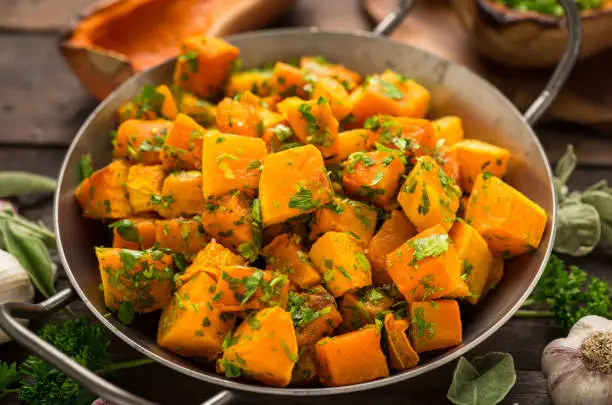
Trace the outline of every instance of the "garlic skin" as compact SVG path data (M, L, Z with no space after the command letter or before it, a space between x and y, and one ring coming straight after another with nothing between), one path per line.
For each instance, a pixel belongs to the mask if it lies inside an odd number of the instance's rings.
M34 288L27 273L23 268L17 259L7 252L0 249L0 303L9 302L25 302L32 303L34 296ZM0 345L11 340L0 328ZM22 323L28 323L24 319Z
M592 315L581 318L571 329L567 337L554 340L545 347L541 360L543 373L547 376L549 394L554 405L612 405L612 321L602 317ZM599 344L600 351L594 354L586 351L593 347L593 343ZM585 363L585 355L582 350L592 359L595 355L595 363Z

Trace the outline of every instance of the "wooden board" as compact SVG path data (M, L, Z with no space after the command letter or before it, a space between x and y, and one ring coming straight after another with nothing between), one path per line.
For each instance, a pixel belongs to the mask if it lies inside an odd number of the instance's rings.
M53 30L57 30L63 27L86 6L92 3L94 0L1 0L0 28L5 29Z

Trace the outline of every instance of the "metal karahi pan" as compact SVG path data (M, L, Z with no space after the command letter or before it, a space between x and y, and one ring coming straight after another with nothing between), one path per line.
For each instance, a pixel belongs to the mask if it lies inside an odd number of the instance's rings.
M531 127L554 99L572 68L579 50L581 33L579 12L573 0L560 0L566 11L568 26L568 44L564 55L546 88L525 115L521 115L507 99L491 85L466 68L405 44L385 38L409 11L412 1L399 1L397 7L372 33L338 31L318 29L280 29L241 34L226 39L241 49L241 57L246 68L256 67L268 62L300 55L323 55L362 73L379 72L389 68L413 77L427 86L432 93L432 117L453 114L462 117L467 135L508 148L512 154L507 181L544 208L548 215L548 221L540 248L531 254L520 257L508 263L506 274L499 286L476 307L462 312L464 341L462 345L436 355L414 368L379 380L348 386L329 388L276 388L227 379L214 373L212 367L205 367L161 348L155 343L154 322L138 321L134 326L125 326L114 317L108 317L99 288L100 282L93 247L109 243L104 225L83 218L74 198L77 164L84 153L91 153L94 167L101 167L111 160L111 148L107 133L116 126L116 112L120 105L134 97L143 84L158 84L170 81L174 64L172 60L139 74L124 84L99 105L82 126L71 145L61 169L55 200L54 217L60 258L73 286L40 304L7 303L0 306L0 326L7 334L93 392L117 404L155 405L150 401L133 395L115 386L73 361L17 322L16 318L32 318L48 314L77 298L82 299L102 324L135 349L170 368L204 382L217 385L224 390L203 404L221 404L231 401L235 392L289 396L320 396L362 391L400 382L433 370L457 358L486 339L506 322L528 296L538 281L552 249L555 231L555 198L552 177L545 153Z

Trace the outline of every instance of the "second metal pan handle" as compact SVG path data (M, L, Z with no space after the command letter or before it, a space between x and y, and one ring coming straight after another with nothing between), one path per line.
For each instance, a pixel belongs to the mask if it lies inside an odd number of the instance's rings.
M557 0L564 8L568 29L568 38L564 52L545 88L526 111L524 116L529 125L533 126L550 106L559 93L562 87L566 81L576 62L578 57L582 40L582 29L580 12L574 0ZM398 27L409 12L416 0L398 0L397 4L394 10L384 17L372 31L375 35L389 35L394 29Z
M117 405L157 405L157 404L132 394L112 384L72 359L47 342L42 339L19 322L16 318L31 319L50 314L65 306L76 298L75 291L68 287L40 304L12 303L4 303L0 305L0 327L9 336L32 352L53 365L65 374L99 396ZM233 395L230 391L221 391L201 405L221 405L226 404L232 399Z

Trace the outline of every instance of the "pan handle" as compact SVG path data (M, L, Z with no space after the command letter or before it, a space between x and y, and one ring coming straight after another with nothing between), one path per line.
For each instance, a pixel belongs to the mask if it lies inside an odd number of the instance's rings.
M578 58L582 40L582 28L580 12L576 4L575 0L556 0L561 4L564 9L568 28L568 37L564 52L552 75L544 89L524 114L525 119L529 125L533 126L550 106L559 93L570 74Z
M112 384L81 365L38 336L19 322L16 318L31 319L50 314L60 309L76 299L76 295L73 289L67 288L39 304L17 303L6 303L0 304L0 328L4 330L6 334L35 354L50 363L84 387L113 403L124 405L157 405L157 404L134 395ZM201 404L203 405L221 405L229 403L234 395L229 391L222 391Z
M526 111L523 116L529 125L533 126L550 106L559 93L573 68L578 57L582 40L582 27L580 13L578 8L574 0L557 0L562 6L565 12L568 29L568 38L564 52L551 77L547 83L544 89ZM384 17L374 29L373 33L378 35L385 36L390 34L394 29L398 27L410 11L416 0L398 0L397 4L394 10Z

